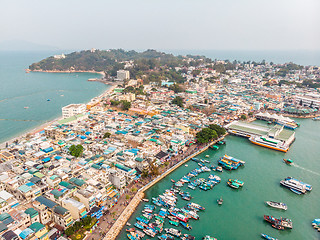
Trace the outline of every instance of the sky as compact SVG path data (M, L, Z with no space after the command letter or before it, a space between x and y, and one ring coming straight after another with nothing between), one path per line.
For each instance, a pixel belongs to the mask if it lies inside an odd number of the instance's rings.
M90 0L56 0L52 1L40 0L1 0L0 17L0 41L9 42L25 41L64 49L88 49L92 48L103 49L117 48L141 50L148 49L178 49L203 50L207 49L220 50L320 50L320 0Z

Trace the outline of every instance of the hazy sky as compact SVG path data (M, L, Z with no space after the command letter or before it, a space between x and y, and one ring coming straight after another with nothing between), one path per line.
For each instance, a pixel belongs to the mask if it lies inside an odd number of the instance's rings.
M63 49L87 49L92 47L102 49L114 48L135 49L195 49L278 50L320 49L320 0L112 0L0 0L0 41L19 40L54 46Z

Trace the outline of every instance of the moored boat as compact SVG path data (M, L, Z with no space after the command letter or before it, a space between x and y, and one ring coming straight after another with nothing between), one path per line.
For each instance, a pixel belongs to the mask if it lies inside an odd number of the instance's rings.
M284 210L287 210L287 205L283 203L279 202L271 201L266 201L266 204L271 207Z
M291 220L286 218L282 218L282 217L278 219L272 216L266 215L264 215L264 220L272 224L272 228L273 227L279 230L284 230L282 229L287 228L292 229L293 227L292 221Z
M240 187L238 183L237 185L237 183L228 181L227 183L229 187L236 189L238 189Z
M221 196L220 199L217 200L218 205L222 205L223 204L223 200Z
M266 234L261 233L261 237L268 240L279 240L277 239L272 237Z

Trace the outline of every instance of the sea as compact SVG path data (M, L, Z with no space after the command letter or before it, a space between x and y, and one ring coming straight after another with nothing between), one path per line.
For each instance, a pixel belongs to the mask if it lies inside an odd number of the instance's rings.
M90 78L100 78L101 74L89 73L48 73L34 72L26 73L25 71L32 63L37 62L47 57L58 53L56 52L43 51L27 52L12 52L0 51L0 143L2 143L27 132L47 122L56 118L61 117L61 108L71 103L85 103L94 97L99 95L109 88L109 86L99 82L92 82L86 81Z
M207 178L209 174L215 174L221 177L221 183L215 186L212 190L204 191L198 188L194 190L190 189L185 186L181 189L188 192L194 197L191 201L197 203L207 209L199 212L200 220L190 220L189 224L193 227L191 231L178 227L183 233L188 233L201 240L206 234L221 240L228 240L261 239L260 234L264 233L281 240L314 240L319 239L320 233L311 227L311 222L316 218L320 218L320 158L319 138L320 134L320 122L309 119L296 119L301 125L296 131L296 139L289 151L285 153L261 147L250 143L248 139L230 135L225 138L226 145L220 146L218 151L210 149L200 154L197 158L210 160L210 165L217 165L217 159L226 154L245 161L245 166L233 171L201 173L197 178ZM195 162L189 161L155 185L146 191L146 198L150 199L159 195L172 186L171 178L176 181L198 166ZM279 185L279 181L289 176L296 178L312 185L313 190L305 195L298 195ZM293 222L293 230L276 230L263 219L264 214L279 217L290 218ZM271 200L286 203L288 207L287 211L270 208L264 203ZM239 189L232 189L226 183L230 178L244 181L244 186ZM144 205L151 203L141 203L128 222L135 224L135 218L141 215ZM294 166L288 166L283 162L283 158L291 158L294 162ZM182 200L179 195L177 207L184 207L189 201ZM127 239L125 229L130 227L125 226L117 240ZM217 201L221 196L224 201L220 207ZM166 221L164 228L174 227ZM260 120L258 124L266 124ZM149 236L143 239L151 239ZM209 154L209 158L204 157Z

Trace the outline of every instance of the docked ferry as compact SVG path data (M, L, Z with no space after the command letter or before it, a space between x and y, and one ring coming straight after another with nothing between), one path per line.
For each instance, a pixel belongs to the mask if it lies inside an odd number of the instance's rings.
M271 138L265 136L259 137L261 136L253 136L249 138L250 142L251 142L257 145L272 149L284 152L286 152L289 150L289 146L284 143L281 141Z

